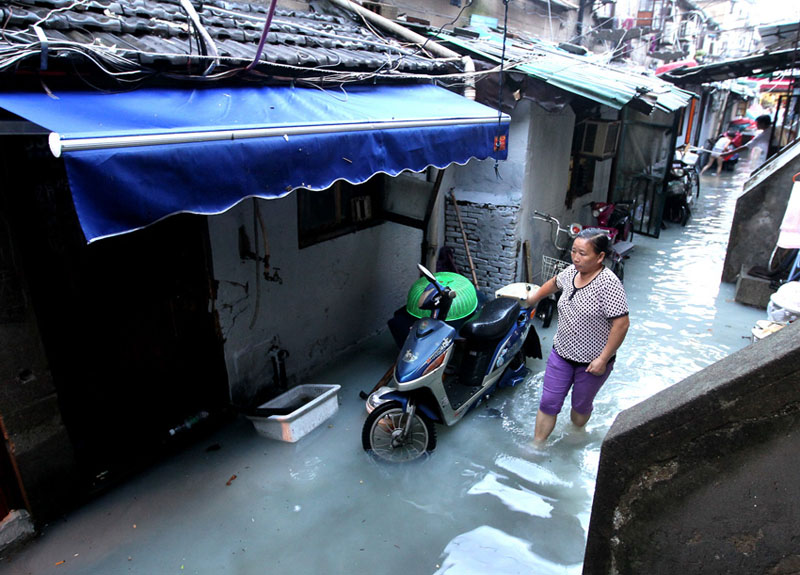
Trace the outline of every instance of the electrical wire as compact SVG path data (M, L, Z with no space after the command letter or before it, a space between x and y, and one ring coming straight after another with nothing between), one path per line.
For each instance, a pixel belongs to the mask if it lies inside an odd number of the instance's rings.
M260 59L272 22L276 5L277 5L277 0L271 0L268 10L268 12L261 36L253 60L246 68L246 70L250 70L257 65ZM189 0L181 0L182 2Z
M54 9L49 12L42 18L30 27L39 26L57 12L67 11L81 5L85 5L92 0L77 0L70 5Z
M508 23L508 5L510 0L503 0L504 4L504 11L503 44L502 51L499 74L498 105L498 117L497 134L495 140L494 151L500 151L500 141L502 129L502 111L504 76L504 67L507 39ZM499 168L499 160L495 158L494 170L497 178L500 179Z
M464 10L472 5L472 0L468 0L461 8L455 18L448 22L442 25L434 35L428 37L424 43L420 46L418 52L423 50L427 44L433 37L438 35L443 31L445 27L453 25L461 16Z
M201 74L158 71L142 64L135 56L140 51L65 40L47 39L47 46L51 57L66 55L85 60L101 72L122 84L133 85L155 76L204 82L233 78L245 72L252 78L276 78L275 74L284 69L292 77L285 79L313 86L335 84L343 86L349 83L369 81L381 77L393 80L426 80L449 85L456 85L471 79L479 80L499 69L468 73L461 71L449 73L445 68L455 61L451 58L425 57L419 54L421 48L408 49L393 40L384 38L371 28L357 30L365 36L358 37L345 27L333 28L333 32L321 30L282 18L275 18L274 22L341 42L345 50L368 45L386 58L374 70L365 71L331 69L342 61L312 66L302 66L273 62L268 63L269 73L245 69L249 59L219 55L199 17L195 21L182 4L187 14L187 44L187 52L145 52L146 56L153 59L188 58L205 63L205 71ZM2 25L2 38L8 45L0 47L0 71L10 70L28 60L40 57L42 42L29 29L12 31L7 29L13 15L9 7L9 13ZM204 9L214 16L218 12L246 22L266 19L206 5ZM405 71L411 62L419 59L441 68L438 73L420 73ZM49 12L37 21L43 25L56 13L87 4L90 0L79 0L69 5ZM511 69L531 59L527 55L523 58L503 59L499 68ZM194 42L197 46L198 54L191 48ZM453 22L459 18L467 3ZM440 34L446 25L439 29Z

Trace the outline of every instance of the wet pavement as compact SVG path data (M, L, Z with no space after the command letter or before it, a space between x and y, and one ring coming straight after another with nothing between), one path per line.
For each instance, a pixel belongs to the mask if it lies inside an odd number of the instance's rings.
M16 554L0 560L0 574L145 574L380 573L386 575L580 573L601 443L617 413L748 344L750 329L766 312L733 303L733 285L719 283L734 204L745 177L727 174L719 178L703 177L701 196L685 229L673 223L658 239L636 236L636 248L626 263L625 280L631 311L631 329L618 357L616 369L596 400L594 413L584 432L571 427L566 406L544 453L530 448L544 361L528 361L535 375L517 388L500 391L453 428L439 428L438 448L431 457L408 464L392 465L372 461L361 449L360 437L365 411L357 392L371 389L394 359L395 349L388 333L375 338L309 382L342 384L340 412L295 445L261 438L246 419L239 420L43 529L39 537ZM555 325L544 331L536 321L545 349L550 347Z

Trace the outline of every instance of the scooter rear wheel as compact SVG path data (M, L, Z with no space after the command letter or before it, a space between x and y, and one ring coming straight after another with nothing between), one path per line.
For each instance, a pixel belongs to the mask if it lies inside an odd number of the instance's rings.
M362 445L365 450L372 453L379 458L391 462L398 463L410 461L418 458L436 447L436 431L433 422L419 412L415 412L410 423L410 428L403 440L398 436L404 431L401 427L404 414L404 409L400 402L390 401L379 406L367 417L362 432Z

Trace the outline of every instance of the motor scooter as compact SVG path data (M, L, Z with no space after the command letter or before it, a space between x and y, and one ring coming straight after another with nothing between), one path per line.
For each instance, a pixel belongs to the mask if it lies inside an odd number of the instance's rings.
M392 462L404 462L414 460L435 449L437 440L435 424L453 425L497 387L518 385L530 373L525 364L525 357L541 357L540 342L531 321L533 311L526 305L527 295L539 288L533 284L515 283L498 290L495 299L488 301L478 313L457 330L444 322L457 292L438 282L433 274L423 266L417 265L430 285L420 296L419 308L431 311L431 317L419 319L413 324L398 357L391 382L368 396L366 403L368 414L362 430L362 447L380 459Z
M627 242L632 242L633 236L633 225L632 214L634 201L620 201L615 203L601 202L592 202L588 204L592 211L592 215L596 218L598 227L605 228L609 230L615 230L614 235L611 237L612 243Z

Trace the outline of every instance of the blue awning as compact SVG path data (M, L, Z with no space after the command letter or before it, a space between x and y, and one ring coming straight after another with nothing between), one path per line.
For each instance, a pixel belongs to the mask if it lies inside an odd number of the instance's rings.
M402 86L350 86L340 91L285 87L253 87L186 89L150 89L114 94L67 92L52 96L35 93L0 93L0 107L50 130L53 153L63 154L73 199L87 242L136 230L176 213L219 214L247 197L278 198L298 188L323 190L339 179L360 184L379 172L394 176L405 170L420 171L431 165L440 169L454 163L464 164L472 158L505 159L509 117L505 115L499 122L497 111L430 84Z

